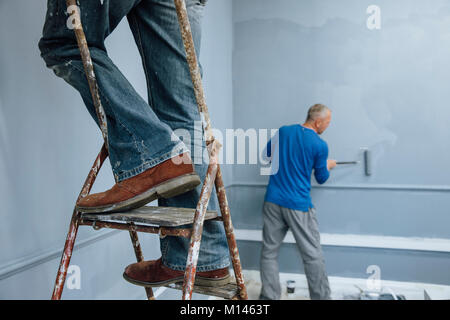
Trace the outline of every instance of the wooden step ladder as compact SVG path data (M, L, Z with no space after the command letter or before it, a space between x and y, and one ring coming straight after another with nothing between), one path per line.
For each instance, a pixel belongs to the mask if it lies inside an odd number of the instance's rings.
M193 292L230 299L247 299L247 294L242 272L238 249L236 243L225 189L220 166L218 162L218 153L221 146L212 133L209 115L205 101L201 77L196 54L186 7L184 0L174 0L183 41L197 103L206 137L206 143L209 154L209 165L196 209L187 208L159 207L145 206L131 211L107 214L90 214L78 212L75 207L73 212L52 296L53 300L59 300L61 297L79 226L84 225L91 226L95 229L109 228L129 231L136 257L138 262L144 260L137 233L142 232L158 234L162 237L167 236L178 236L190 238L190 246L187 259L184 281L180 283L171 284L166 287L182 290L182 296L183 300L191 299ZM204 220L214 220L223 221L236 282L219 287L208 287L194 286L195 277ZM108 155L108 141L106 117L99 95L99 91L87 42L76 5L76 0L66 0L68 11L77 23L74 28L83 63L103 137L104 143L86 179L78 198L77 202L88 195L100 169ZM213 186L215 186L221 213L220 217L217 212L206 210L210 198ZM149 301L154 299L152 288L144 287ZM175 228L187 224L193 224L192 228Z

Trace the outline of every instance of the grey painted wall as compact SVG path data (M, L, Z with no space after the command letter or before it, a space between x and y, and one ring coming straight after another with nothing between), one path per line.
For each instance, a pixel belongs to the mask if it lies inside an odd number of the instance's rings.
M2 42L0 53L0 194L1 207L0 212L0 299L46 299L50 297L62 249L76 198L91 166L102 144L101 135L86 110L78 93L46 68L39 55L37 44L41 34L46 8L46 1L5 0L0 2L0 38ZM135 260L128 233L97 231L85 227L80 228L77 243L82 244L74 253L72 263L81 267L81 290L64 290L63 298L70 299L79 298L90 299L103 298L120 299L145 297L144 290L129 284L121 278L124 267ZM231 46L232 36L231 1L217 0L208 4L204 24L201 59L204 69L204 79L213 125L219 128L230 127L232 122ZM125 19L107 40L107 47L111 57L142 96L146 97L145 78L141 65L140 58ZM160 256L158 238L153 235L141 235L145 258L156 258ZM114 183L108 161L93 187L93 192L104 191ZM169 289L161 298L179 298L181 293L172 293ZM231 178L231 170L224 167L224 180L228 182Z
M317 208L321 231L328 233L413 237L429 237L450 238L450 208L448 163L450 159L450 112L448 107L450 72L450 7L448 1L434 1L432 5L418 0L384 1L325 0L309 1L287 0L234 0L233 5L234 39L233 60L233 89L234 109L233 124L235 128L277 128L286 124L303 123L308 107L317 102L326 103L333 111L332 124L322 137L329 143L330 158L341 160L363 160L361 147L368 147L372 153L372 177L365 176L362 164L335 169L325 187L314 187L312 193L313 201ZM236 228L261 229L261 210L268 176L260 176L258 165L234 165L233 170L233 187L229 193ZM435 273L427 280L450 284L447 253L445 263L436 263L426 259ZM365 11L372 3L381 7L381 30L369 30L365 24L369 16ZM426 279L407 267L404 271L390 274L391 279ZM347 274L366 273L357 264L348 264ZM390 260L391 256L378 253L376 260L380 265ZM337 260L330 259L329 268L332 274L343 274L336 271ZM291 270L285 256L281 260L281 270ZM258 267L258 260L249 259L248 266ZM406 258L398 267L411 265Z
M330 146L330 156L342 160L362 159L361 147L370 147L373 155L373 176L365 177L362 166L336 169L326 188L313 188L313 200L318 208L321 232L449 238L449 171L446 166L450 157L449 138L448 89L450 11L445 1L435 1L432 6L419 0L377 1L381 8L382 20L381 30L369 31L366 27L366 8L372 1L228 0L209 1L205 14L201 60L203 65L206 95L214 127L224 130L228 128L277 128L281 125L303 121L307 107L318 101L328 104L334 111L332 125L324 135ZM0 38L4 44L0 52L0 198L2 205L0 231L0 299L46 299L50 296L74 201L102 142L98 131L83 105L78 93L46 69L37 49L45 11L45 1L0 0ZM82 267L82 290L64 290L64 299L144 299L144 291L121 280L122 269L135 259L126 233L81 228L72 263ZM329 275L366 277L365 268L371 264L379 264L386 279L449 284L449 254L351 248L324 247ZM223 165L224 178L236 228L260 229L261 225L261 210L267 177L259 176L259 166ZM108 40L107 47L112 58L139 92L146 97L145 81L138 54L127 26L123 21ZM243 268L258 269L260 243L243 241L239 243ZM299 256L293 244L285 244L280 255L281 271L302 272ZM141 235L145 258L156 258L160 255L158 241L154 235ZM107 162L94 187L93 192L109 188L114 183ZM162 299L179 298L179 293L168 290L162 295ZM241 181L255 186L243 186Z
M369 30L366 25L368 1L309 1L283 0L275 2L267 0L237 0L233 6L234 32L233 74L234 80L234 128L277 128L282 125L303 122L307 108L314 103L320 101L330 106L334 112L331 126L323 135L329 144L331 157L343 160L361 159L360 147L368 147L373 153L373 176L367 179L360 167L337 170L330 182L335 184L356 183L407 185L448 185L450 173L445 167L450 155L448 144L450 120L446 103L450 97L447 87L450 65L448 44L450 7L447 1L437 1L431 6L419 1L376 1L381 8L382 25L380 30ZM263 177L254 174L243 166L235 166L236 173L245 181L266 181Z

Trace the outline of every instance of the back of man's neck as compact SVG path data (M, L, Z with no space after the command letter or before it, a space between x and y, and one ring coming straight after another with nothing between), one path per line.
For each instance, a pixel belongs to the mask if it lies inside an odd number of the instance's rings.
M310 129L316 132L317 134L317 131L310 123L306 122L302 125L302 126Z

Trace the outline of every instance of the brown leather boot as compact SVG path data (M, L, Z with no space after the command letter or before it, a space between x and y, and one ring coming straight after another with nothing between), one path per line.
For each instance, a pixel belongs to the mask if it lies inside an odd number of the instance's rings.
M140 207L158 198L168 198L173 197L191 190L201 183L199 176L195 172L193 166L187 153L178 156L178 164L174 163L173 159L169 159L154 167L153 167L138 175L115 184L112 188L104 192L89 195L83 198L78 202L76 207L78 211L88 213L113 212L129 210ZM181 160L184 160L181 164Z
M123 274L124 279L134 284L147 287L162 286L174 283L183 282L184 278L184 271L173 270L167 267L162 264L162 260L161 258L157 260L145 261L131 264L127 266ZM204 272L196 272L195 285L212 287L213 286L222 286L230 282L230 275L227 267L225 268Z

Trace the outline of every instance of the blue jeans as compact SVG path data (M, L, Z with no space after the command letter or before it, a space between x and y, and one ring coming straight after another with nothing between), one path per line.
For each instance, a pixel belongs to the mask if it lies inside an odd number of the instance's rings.
M204 150L205 146L201 129L194 126L200 119L181 36L173 0L78 0L83 25L93 62L102 102L107 118L109 145L109 156L113 173L117 181L128 179L177 155L193 150ZM48 8L42 37L39 42L40 53L47 65L57 75L78 90L91 116L98 122L82 63L74 32L67 27L68 17L65 0L48 0ZM104 41L126 15L128 22L141 56L147 82L148 94L148 103L139 95L108 56ZM197 269L202 272L229 266L229 254L223 224L217 221L205 221ZM160 241L163 262L166 266L178 270L184 270L189 246L189 239L168 236ZM186 0L187 8L197 53L200 51L201 29L201 20L206 0ZM201 185L194 190L170 199L159 199L159 206L187 207L195 209L201 190ZM173 131L178 129L187 130L191 136L191 142L188 147ZM207 170L207 163L194 164L195 170L203 181ZM207 209L217 210L216 194L213 192Z

